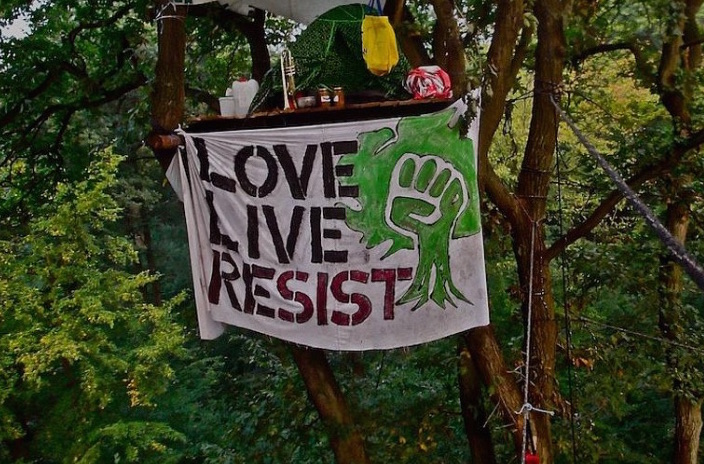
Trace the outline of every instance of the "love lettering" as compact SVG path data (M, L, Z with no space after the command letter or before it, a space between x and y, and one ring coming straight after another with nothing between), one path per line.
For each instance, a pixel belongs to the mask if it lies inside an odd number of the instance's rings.
M240 148L231 159L231 167L226 174L213 170L205 141L200 138L194 138L199 164L199 178L214 187L205 191L210 217L210 242L227 248L255 260L260 258L262 234L266 234L275 251L279 264L289 264L299 244L299 238L302 226L309 228L310 243L305 244L311 263L345 263L348 259L348 252L336 246L325 247L326 241L339 239L342 234L335 221L346 221L346 211L344 207L311 205L309 198L356 198L359 192L358 185L341 185L338 179L351 176L353 167L349 165L337 165L336 161L342 156L356 153L358 145L356 140L329 142L307 145L304 152L292 154L287 146L283 144L269 146L251 145ZM222 232L216 206L219 197L234 194L258 200L246 206L246 213L238 221L246 221L247 227L246 240L232 238ZM293 207L266 202L280 183L284 183L294 203L300 202ZM314 184L320 187L318 191L311 191L311 178L314 172L319 173L321 181ZM281 220L280 208L286 208L291 214L289 221ZM303 156L299 169L294 162L294 155ZM252 172L255 162L257 166L256 172Z

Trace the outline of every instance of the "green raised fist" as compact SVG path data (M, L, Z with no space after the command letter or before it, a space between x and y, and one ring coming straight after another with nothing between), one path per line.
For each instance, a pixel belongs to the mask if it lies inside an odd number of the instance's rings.
M452 281L449 259L449 245L456 219L468 205L468 193L460 173L449 163L439 157L430 155L423 156L408 153L399 158L393 171L387 204L386 217L390 227L414 240L419 250L419 260L413 283L405 294L399 299L398 304L416 301L413 310L417 309L431 299L441 307L445 307L446 300L456 307L453 297L468 302Z

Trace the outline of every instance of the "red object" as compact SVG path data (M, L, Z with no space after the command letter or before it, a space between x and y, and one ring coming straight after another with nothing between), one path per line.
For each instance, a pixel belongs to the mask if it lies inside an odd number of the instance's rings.
M539 464L539 459L538 455L533 453L529 451L527 451L525 455L525 463L528 464Z
M438 98L452 98L452 90L449 76L444 70L437 66L422 66L413 69L409 72L404 82L404 86L409 93L413 94L413 99Z

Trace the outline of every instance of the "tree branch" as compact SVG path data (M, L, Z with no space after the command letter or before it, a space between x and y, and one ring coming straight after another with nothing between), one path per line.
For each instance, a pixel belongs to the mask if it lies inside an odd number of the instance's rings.
M570 245L585 236L598 226L601 222L615 207L625 196L618 190L614 190L607 196L597 208L593 211L591 215L582 222L553 243L546 251L544 255L546 260L550 261L559 255ZM672 167L668 161L667 163L661 162L655 165L650 165L645 167L638 173L627 180L627 184L634 190L645 183L658 177Z
M417 67L431 64L432 61L424 45L421 34L414 29L415 19L412 13L406 4L405 0L387 0L384 6L384 13L392 19L392 25L396 33L397 39L402 50L412 67Z
M243 35L250 48L250 54L252 58L252 78L260 82L265 74L270 68L270 55L267 47L264 27L265 21L265 11L255 8L253 17L244 16L219 5L211 4L203 4L189 7L188 16L203 17L208 18L216 24L226 30L231 30L235 29Z
M571 58L572 65L576 67L585 60L596 55L616 51L630 51L634 59L637 71L645 78L648 83L655 83L655 78L654 71L648 64L636 42L634 40L612 43L600 44L586 49Z
M511 69L510 75L515 79L522 66L535 31L535 26L532 22L529 26L524 26L521 31L521 35L512 60L510 69Z
M562 237L553 243L546 251L544 255L547 260L551 260L558 256L566 247L585 236L601 223L601 222L625 196L620 190L614 190L609 194L587 219L569 231ZM670 154L658 162L644 167L635 175L628 179L626 183L631 189L635 189L647 182L656 178L669 171L679 164L682 158L687 152L704 144L704 128L695 133L686 140L678 144L671 150Z
M77 67L71 63L64 61L59 63L53 63L53 67L52 71L48 73L42 82L36 87L28 92L24 97L20 99L18 103L0 117L0 129L11 123L18 117L22 110L24 101L31 100L36 98L49 89L51 85L61 77L63 71L73 75L79 79L84 77L85 73Z
M187 96L199 102L207 104L208 108L217 113L219 110L219 102L218 97L202 89L197 88L186 85L185 91Z
M128 13L134 8L135 4L131 3L126 3L111 16L104 19L80 24L69 32L67 39L71 45L72 50L74 47L75 41L78 35L82 32L89 29L95 29L110 26L114 24Z
M89 81L91 80L84 67L79 67L69 61L56 62L51 60L46 63L47 69L47 75L38 86L31 90L19 100L20 101L0 117L0 128L4 127L11 123L21 114L23 106L23 102L27 100L33 100L45 92L61 77L64 72L72 75L79 80ZM129 3L118 9L111 17L102 20L80 24L67 34L67 40L70 46L71 51L75 53L75 41L78 35L85 30L111 26L131 11L134 7L134 3Z
M483 98L478 146L479 182L480 191L484 191L512 224L517 219L518 205L516 200L492 168L488 159L488 153L495 133L503 116L506 99L514 83L517 70L519 68L517 59L518 53L514 54L519 34L523 26L524 3L520 0L500 0L497 7L495 27L487 59L487 68L484 78L484 88L489 90Z
M133 79L115 88L105 90L103 94L95 98L92 96L86 96L69 104L56 104L48 107L33 121L25 128L31 131L37 129L53 115L62 111L73 111L90 108L95 108L118 99L127 93L138 88L147 83L147 77L141 73L137 73Z

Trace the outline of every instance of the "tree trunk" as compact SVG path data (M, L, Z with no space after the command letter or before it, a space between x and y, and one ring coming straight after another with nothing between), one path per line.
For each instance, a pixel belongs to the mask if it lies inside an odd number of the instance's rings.
M252 27L244 31L246 39L249 45L252 59L252 73L251 78L261 83L264 75L270 68L270 56L265 35L265 22L266 14L263 10L255 9Z
M466 435L468 439L472 457L472 462L478 464L496 464L496 460L490 430L486 424L488 420L482 402L482 387L479 375L468 349L464 344L460 342L458 365L458 377L460 400Z
M523 312L526 323L530 312L531 331L528 335L531 340L529 383L529 402L534 406L549 410L556 403L555 374L555 360L557 333L549 262L544 259L545 241L544 219L550 180L553 168L559 120L551 99L558 101L564 67L566 50L563 19L564 3L558 0L542 0L535 3L535 13L538 23L533 107L529 135L518 180L516 195L522 206L522 213L513 225L512 233L514 252L518 266L519 279L523 296ZM537 437L537 450L542 464L551 464L554 458L552 447L550 416L543 413L533 413L530 418L534 433Z
M494 135L504 114L506 99L514 83L517 70L520 67L515 64L517 60L514 51L523 24L524 4L519 0L499 0L497 8L497 18L492 39L487 58L487 70L484 84L487 95L483 96L480 128L479 129L479 150L480 168L488 168L488 162L486 158ZM480 184L484 183L485 175L480 177Z
M408 60L412 68L431 64L431 59L425 47L420 33L413 31L415 19L406 5L405 0L387 0L384 6L384 14L390 17L391 23L394 29L400 48L405 56Z
M675 432L675 444L673 464L695 464L700 463L698 459L700 438L702 427L702 400L693 401L688 398L679 395L675 400L676 423Z
M484 84L487 88L482 100L478 154L479 173L478 180L481 192L485 192L509 222L514 222L519 216L520 209L517 201L493 170L488 160L488 152L495 132L503 115L507 96L513 84L523 52L517 46L519 34L523 25L524 2L520 0L499 0L497 6L496 21L487 59L487 70ZM498 411L504 423L510 427L517 456L521 450L523 418L515 414L521 407L523 400L515 378L507 367L494 333L493 326L488 326L471 329L464 336L469 351L484 384L488 387L492 401L498 406Z
M458 98L467 92L467 77L465 71L466 59L463 44L460 35L457 21L455 17L455 5L453 0L431 0L437 19L435 27L433 45L434 57L436 64L446 71L450 78L454 95Z
M525 323L527 328L529 311L528 304L529 292L532 292L530 315L530 352L528 402L533 406L549 411L556 402L555 379L555 360L557 336L557 324L555 319L553 294L549 264L542 259L545 249L544 228L542 224L527 223L513 230L514 251L518 265L519 280L523 297L522 309ZM550 422L551 416L544 413L534 412L530 415L531 431L537 439L537 449L541 464L549 464L553 462L552 443ZM531 247L533 247L533 272L531 283Z
M342 392L339 387L323 351L319 349L309 349L297 346L291 345L292 354L306 386L309 397L327 428L336 464L364 464L370 462L365 450L363 437L356 427Z
M158 50L154 84L151 96L151 102L152 134L169 134L179 126L183 119L185 102L185 56L186 40L185 23L186 11L185 7L177 6L166 0L156 1L157 12L163 12L157 16ZM174 149L161 150L153 149L155 155L164 170L168 168L175 151Z
M701 398L693 399L699 392L687 392L687 386L681 384L679 380L674 380L673 391L675 392L674 405L676 424L674 434L674 445L673 464L697 464L701 430L702 430ZM683 273L682 268L667 257L662 267L661 278L662 283L659 322L660 330L665 338L677 343L682 343L681 298ZM689 201L679 200L668 205L667 214L667 227L675 239L684 245L690 220ZM674 373L692 368L681 364L675 349L669 348L667 356L669 369Z

